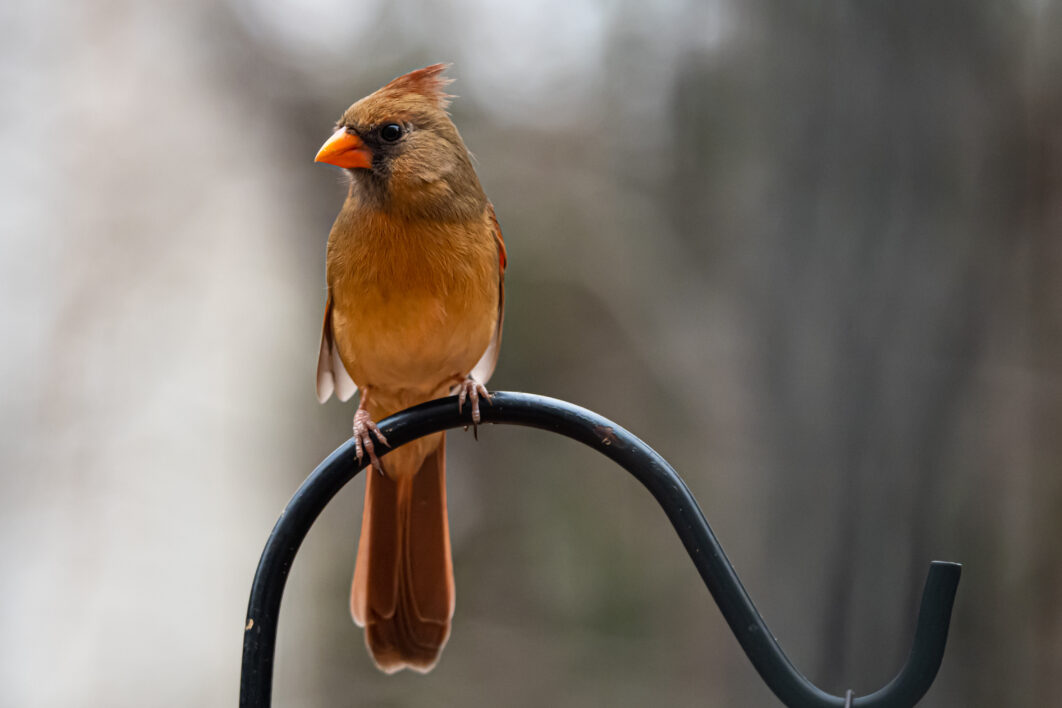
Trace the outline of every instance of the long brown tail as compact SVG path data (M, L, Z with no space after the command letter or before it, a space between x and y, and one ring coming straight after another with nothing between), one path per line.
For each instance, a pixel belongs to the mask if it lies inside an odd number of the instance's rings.
M420 672L427 672L435 665L450 633L450 622L454 609L454 586L446 504L445 479L445 440L444 436L437 449L426 457L416 474L395 474L397 481L369 469L362 528L351 594L351 610L355 623L366 628L366 644L375 662L382 671L392 673L407 667Z

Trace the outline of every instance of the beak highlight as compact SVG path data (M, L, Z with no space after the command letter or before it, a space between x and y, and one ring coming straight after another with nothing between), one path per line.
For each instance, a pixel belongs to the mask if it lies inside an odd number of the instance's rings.
M372 168L372 153L358 136L349 132L344 128L340 128L326 141L315 156L315 162L322 162L346 168Z

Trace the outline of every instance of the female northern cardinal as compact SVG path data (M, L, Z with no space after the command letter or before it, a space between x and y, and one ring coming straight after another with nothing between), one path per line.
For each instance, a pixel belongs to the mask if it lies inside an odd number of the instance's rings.
M405 74L348 108L315 159L345 168L351 178L348 195L331 231L326 255L327 296L317 374L317 396L322 403L334 392L343 402L360 390L353 428L358 459L366 452L378 474L370 471L351 597L351 611L356 624L365 627L368 648L380 670L390 673L408 667L425 673L433 667L448 637L454 608L454 586L446 507L444 433L414 441L389 453L385 468L378 459L373 438L388 443L373 421L413 405L457 391L461 405L470 398L474 422L480 422L479 397L490 397L484 386L496 365L501 337L506 253L498 223L474 171L468 151L446 111L444 65L439 64Z

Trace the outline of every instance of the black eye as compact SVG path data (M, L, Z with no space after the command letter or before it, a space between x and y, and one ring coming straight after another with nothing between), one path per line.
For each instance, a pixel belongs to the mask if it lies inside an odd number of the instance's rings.
M402 136L403 130L401 126L392 122L381 127L380 132L380 137L387 142L395 142Z

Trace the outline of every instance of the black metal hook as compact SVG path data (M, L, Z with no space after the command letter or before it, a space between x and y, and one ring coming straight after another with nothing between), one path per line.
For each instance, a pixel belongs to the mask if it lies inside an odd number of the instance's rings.
M481 406L483 422L523 425L561 434L590 446L624 467L652 493L667 515L739 643L766 684L785 705L794 708L842 708L847 705L863 708L906 708L916 704L932 684L943 658L954 598L961 571L960 564L936 561L931 564L923 593L912 649L900 673L882 689L861 697L830 695L814 685L792 665L754 606L686 484L658 453L627 431L595 413L561 400L528 394L500 392L493 394L492 405ZM270 705L277 624L284 585L298 548L321 511L340 489L361 470L352 439L337 449L305 480L282 513L267 542L253 582L245 628L240 698L240 708L266 708ZM379 423L394 447L428 434L469 424L470 411L459 414L455 396L407 409Z

